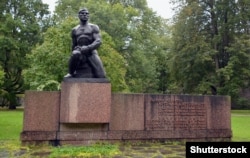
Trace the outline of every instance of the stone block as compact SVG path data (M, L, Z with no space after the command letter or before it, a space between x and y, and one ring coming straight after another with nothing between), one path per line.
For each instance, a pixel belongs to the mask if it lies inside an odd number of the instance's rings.
M110 130L144 130L144 95L142 94L112 94L112 98L111 115L110 126Z
M207 123L208 129L231 129L231 101L230 97L226 96L208 96L206 97L207 111Z
M69 78L64 80L62 83L61 90L61 94L60 117L60 122L63 123L108 123L110 119L111 94L111 85L107 79L93 78L94 79L88 78Z
M58 130L59 114L60 94L60 92L56 91L26 91L25 94L24 118L23 129L23 131L56 131Z

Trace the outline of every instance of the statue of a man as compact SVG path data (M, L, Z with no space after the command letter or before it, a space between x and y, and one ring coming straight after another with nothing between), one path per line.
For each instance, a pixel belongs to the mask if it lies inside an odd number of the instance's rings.
M101 45L101 38L99 28L97 25L92 24L88 22L89 18L89 14L88 10L85 8L79 11L78 15L80 22L80 24L73 28L71 33L72 39L72 54L69 60L69 72L65 77L87 78L105 78L106 76L105 70L104 70L102 62L99 57L96 49Z

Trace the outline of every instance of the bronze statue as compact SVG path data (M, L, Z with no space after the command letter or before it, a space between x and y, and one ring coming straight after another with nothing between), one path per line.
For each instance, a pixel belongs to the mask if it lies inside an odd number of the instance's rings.
M89 14L88 10L86 8L82 9L78 12L78 16L80 21L80 24L73 28L72 31L71 35L72 39L72 54L69 60L69 73L64 77L86 78L105 78L106 76L105 70L104 70L102 62L99 57L96 49L101 45L101 38L99 28L97 25L88 22L89 18Z

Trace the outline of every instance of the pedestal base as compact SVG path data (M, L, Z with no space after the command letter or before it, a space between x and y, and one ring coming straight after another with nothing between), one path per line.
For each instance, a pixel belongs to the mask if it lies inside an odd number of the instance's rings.
M60 122L63 123L109 123L110 117L111 95L111 85L107 79L100 78L87 79L89 78L66 78L62 83L60 113Z

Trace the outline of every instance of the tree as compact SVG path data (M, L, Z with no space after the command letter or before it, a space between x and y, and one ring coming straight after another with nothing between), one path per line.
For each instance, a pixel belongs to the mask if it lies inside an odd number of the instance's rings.
M208 1L198 1L192 0L188 1L174 1L180 4L180 6L175 19L173 37L173 51L170 56L170 61L172 61L171 72L179 91L186 93L191 93L212 94L208 91L210 86L216 89L218 94L225 95L231 95L233 103L237 103L239 99L239 93L243 87L249 87L248 81L249 79L249 71L244 67L249 67L249 50L244 47L248 47L249 27L249 18L250 16L249 7L250 2L245 0L237 1L218 1L214 0Z
M124 54L129 64L127 76L127 81L133 92L153 93L158 92L166 93L166 79L167 77L166 72L167 66L165 68L168 45L166 44L169 40L166 24L164 20L156 15L151 9L146 8L140 11L141 15L133 18L130 23L129 28L129 36L131 40L128 47L124 50Z
M5 0L0 3L1 12L0 17L1 22L0 27L1 32L0 33L0 64L4 71L4 81L3 85L1 89L5 92L2 96L2 101L1 106L9 106L9 108L15 108L18 104L16 94L23 93L23 84L22 71L26 64L24 60L25 55L30 52L33 46L37 43L42 40L41 36L41 32L42 28L47 27L43 23L46 17L49 13L48 9L48 5L43 4L41 0L29 0L25 1L15 0L11 1Z
M1 88L4 82L4 72L1 66L0 67L0 86ZM0 93L1 95L1 91ZM1 90L2 92L2 89Z
M206 17L203 17L202 11L196 2L189 6L184 6L177 18L178 18L173 27L173 45L172 52L169 59L171 75L176 85L175 89L170 90L176 93L205 93L202 91L206 90L208 85L202 85L203 80L208 81L207 84L211 79L209 78L211 73L214 71L212 61L210 44L206 41L208 33L203 32L203 19L206 20ZM206 89L198 88L200 84Z

